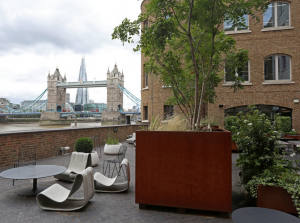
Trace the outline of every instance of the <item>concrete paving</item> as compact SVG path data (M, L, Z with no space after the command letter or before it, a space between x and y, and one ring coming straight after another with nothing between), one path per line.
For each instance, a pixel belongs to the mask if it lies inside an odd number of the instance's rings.
M151 207L146 210L140 210L138 206L135 202L135 151L132 145L123 142L128 148L126 156L130 162L131 180L129 191L122 193L96 193L85 208L74 212L55 212L42 210L38 205L35 197L25 197L17 195L17 191L23 188L32 187L32 180L19 180L15 181L15 186L12 186L12 180L0 178L0 223L11 222L171 222L175 222L224 223L232 222L231 218L221 218L217 212L206 212L202 211L188 210L186 214L179 214L175 208ZM43 165L59 165L68 167L70 156L59 156L39 160L36 164ZM235 165L238 154L232 153L233 165L233 209L238 208L239 196L239 190L236 186L237 178L237 173ZM38 185L46 186L50 186L55 183L58 183L69 189L71 188L71 183L59 181L51 177L38 179ZM103 145L101 148L102 157L98 166L94 168L94 172L102 172L103 159L112 159L116 156L103 155ZM82 188L72 196L79 197L83 196ZM123 174L121 174L120 181L124 180ZM4 168L0 170L1 172L10 168ZM96 150L99 152L99 148Z

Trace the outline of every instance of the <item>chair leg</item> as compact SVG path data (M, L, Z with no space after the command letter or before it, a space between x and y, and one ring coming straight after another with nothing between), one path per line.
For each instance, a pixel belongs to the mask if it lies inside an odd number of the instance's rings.
M101 151L101 146L99 141L99 156L100 154L99 158L103 157L102 156Z
M127 177L124 171L123 167L122 165L122 170L125 178L127 181Z
M104 170L105 160L103 160L103 172L104 174Z
M112 178L114 171L116 167L116 162L111 176L111 178ZM118 170L117 173L118 175Z
M106 169L105 167L105 171L104 173L103 171L104 175L106 175L106 170L107 172L108 164L110 166L108 162L107 161Z

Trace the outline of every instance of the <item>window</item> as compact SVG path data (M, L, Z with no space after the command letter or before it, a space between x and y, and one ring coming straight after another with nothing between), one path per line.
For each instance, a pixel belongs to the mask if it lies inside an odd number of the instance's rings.
M145 84L145 88L149 87L148 86L148 75L149 74L145 73L145 63L144 65L144 74Z
M144 106L144 120L148 120L148 106Z
M283 116L288 116L292 118L292 109L278 106L272 105L268 105L258 104L257 106L256 104L256 109L265 114L272 120L274 120L276 116L276 115ZM249 111L248 106L241 106L237 107L233 107L225 110L225 116L236 116L239 112L243 112L245 114Z
M242 69L237 69L235 75L236 76L240 77L245 82L249 82L249 61L247 61ZM225 63L225 81L228 82L233 81L233 79L231 75L232 73L231 69L228 66L227 68Z
M166 119L171 116L173 116L174 112L174 110L173 106L168 105L164 105L164 119Z
M267 81L279 81L290 80L291 78L291 68L290 70L291 65L291 61L289 56L283 55L271 55L273 56L269 56L264 59L264 80Z
M249 23L248 20L248 15L244 15L243 17L244 19L243 23L244 25L239 27L235 27L233 26L233 22L231 21L225 21L224 24L224 29L225 33L227 31L233 31L235 32L244 30L248 30Z
M148 21L144 21L144 28L147 29L148 27Z
M264 14L263 18L263 22L264 28L274 28L286 26L290 26L290 8L289 10L290 5L288 3L280 2L277 2L269 4L267 11Z

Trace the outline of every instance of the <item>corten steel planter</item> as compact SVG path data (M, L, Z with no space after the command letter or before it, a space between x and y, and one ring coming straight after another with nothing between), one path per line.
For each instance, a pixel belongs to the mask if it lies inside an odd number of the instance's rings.
M297 214L297 212L296 207L295 207L290 194L284 189L280 187L258 185L258 192L256 200L256 203L257 207L260 207L272 209L284 212L293 214Z
M300 135L298 134L293 134L291 137L291 134L285 134L284 137L286 138L290 138L298 140L300 139Z
M154 131L137 131L136 142L136 203L140 204L140 208L146 205L152 205L174 207L181 209L191 209L206 210L222 212L232 212L232 168L231 145L231 132L223 130L212 132L176 132Z
M238 149L237 145L235 144L237 143L232 141L231 143L231 147L233 151L237 151Z

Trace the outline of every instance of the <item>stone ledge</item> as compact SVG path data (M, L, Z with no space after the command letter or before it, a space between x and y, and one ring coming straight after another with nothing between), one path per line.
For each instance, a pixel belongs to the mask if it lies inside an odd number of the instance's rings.
M16 131L6 132L0 133L0 136L7 135L12 135L17 133L24 134L36 133L49 132L66 131L82 130L89 129L107 128L118 127L138 126L144 126L144 124L136 124L132 125L128 124L123 124L125 125L110 125L106 126L92 127L87 127L83 128L73 127L73 128L71 127L66 129L64 128L46 129L38 130L40 129L35 130L21 131Z

